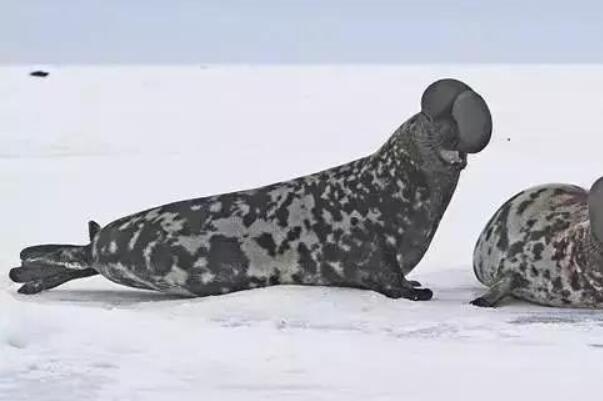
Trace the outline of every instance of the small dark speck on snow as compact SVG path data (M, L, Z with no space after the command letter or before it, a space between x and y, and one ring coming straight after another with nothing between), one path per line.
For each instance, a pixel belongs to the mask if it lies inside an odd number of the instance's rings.
M44 78L48 76L49 74L50 73L45 71L39 70L37 70L32 72L28 75L35 77L39 77Z

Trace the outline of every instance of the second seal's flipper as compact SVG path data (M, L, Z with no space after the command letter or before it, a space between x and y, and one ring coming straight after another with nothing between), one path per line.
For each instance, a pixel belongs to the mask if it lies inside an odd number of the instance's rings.
M470 303L476 306L485 307L496 307L499 302L506 297L512 295L512 291L517 285L517 281L512 273L503 276L493 285L490 288L485 294L471 301Z

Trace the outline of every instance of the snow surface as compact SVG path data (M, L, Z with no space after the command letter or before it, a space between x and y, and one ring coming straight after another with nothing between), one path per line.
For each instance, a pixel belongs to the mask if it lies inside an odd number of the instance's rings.
M466 303L484 291L471 270L471 252L481 228L505 199L528 186L548 182L568 182L588 187L603 171L600 154L603 75L602 66L352 66L280 67L261 66L113 67L45 67L51 74L46 79L27 76L35 67L0 67L0 328L0 400L409 400L451 400L566 399L596 398L600 392L599 372L603 365L603 314L598 311L544 308L511 300L499 309L479 309ZM199 299L184 299L117 286L100 277L80 280L36 296L20 296L5 274L18 262L18 251L27 245L50 242L86 243L86 221L92 218L103 224L129 213L170 201L258 186L324 169L370 153L379 147L399 124L418 111L423 88L436 78L448 76L463 79L484 96L492 110L495 128L492 142L484 152L471 158L429 252L411 276L435 291L434 300L420 303L390 299L366 290L283 286Z

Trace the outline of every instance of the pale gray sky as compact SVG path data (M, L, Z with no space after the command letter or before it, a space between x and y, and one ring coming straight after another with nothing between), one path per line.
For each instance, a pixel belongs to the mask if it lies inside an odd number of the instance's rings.
M603 62L603 2L582 0L566 1L408 0L246 0L0 0L0 63L369 63L381 63L552 62Z

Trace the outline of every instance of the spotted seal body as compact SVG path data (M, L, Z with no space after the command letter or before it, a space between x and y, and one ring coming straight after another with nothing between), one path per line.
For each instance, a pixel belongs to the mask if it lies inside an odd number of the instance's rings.
M54 261L70 261L75 269L99 273L118 284L191 296L205 296L279 284L342 286L375 290L390 297L403 297L416 300L432 298L431 291L405 279L425 253L456 187L460 172L466 166L466 154L481 151L489 141L491 132L491 115L483 99L463 83L453 80L441 80L429 86L422 97L422 111L405 122L376 153L347 164L314 174L260 188L177 202L154 208L119 219L102 228L91 225L91 245L72 249L58 245L26 248L21 254L22 266L11 271L12 280L26 282L20 292L31 293L48 288L48 278L27 274L27 266L50 264ZM70 252L82 253L71 257Z
M601 307L603 303L603 249L595 233L603 227L601 215L603 180L598 180L590 192L574 185L551 184L535 187L521 192L510 199L499 209L485 227L477 242L474 253L474 270L478 280L491 289L484 295L471 302L479 306L494 306L507 296L512 296L542 305L562 307Z

